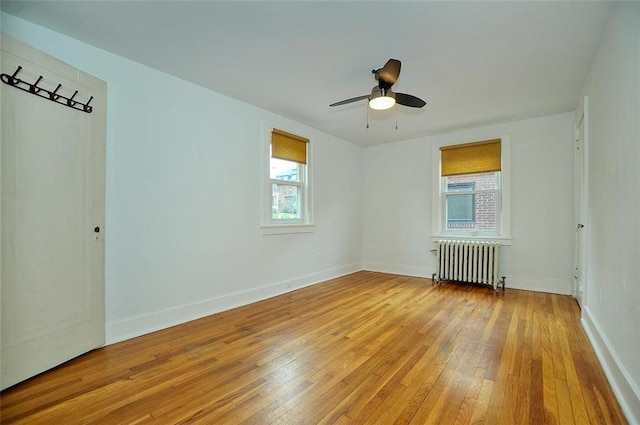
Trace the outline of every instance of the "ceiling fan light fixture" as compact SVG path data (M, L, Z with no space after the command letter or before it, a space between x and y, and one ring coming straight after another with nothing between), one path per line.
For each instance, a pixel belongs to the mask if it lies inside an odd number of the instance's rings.
M390 108L394 106L396 102L394 93L389 89L381 89L376 87L372 92L369 102L369 108L376 110L385 110Z

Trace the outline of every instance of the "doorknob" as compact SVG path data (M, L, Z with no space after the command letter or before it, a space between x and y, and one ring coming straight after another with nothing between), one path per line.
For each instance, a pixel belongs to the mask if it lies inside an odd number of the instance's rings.
M96 233L99 233L100 231L100 227L96 226L94 229L95 234Z
M579 223L577 226L578 229L580 229L584 228L584 224Z

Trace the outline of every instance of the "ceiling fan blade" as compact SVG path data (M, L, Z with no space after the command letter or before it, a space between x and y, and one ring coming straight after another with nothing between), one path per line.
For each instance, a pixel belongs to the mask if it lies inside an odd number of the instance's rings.
M409 94L401 93L395 93L396 104L397 103L405 106L417 108L421 108L426 105L426 102L419 98L415 96Z
M391 87L397 80L399 76L401 67L401 61L394 59L389 59L382 69L380 69L378 75L379 87L382 89L387 89Z
M329 105L330 107L343 105L365 99L369 98L369 95L363 95L361 96L360 96L344 100Z

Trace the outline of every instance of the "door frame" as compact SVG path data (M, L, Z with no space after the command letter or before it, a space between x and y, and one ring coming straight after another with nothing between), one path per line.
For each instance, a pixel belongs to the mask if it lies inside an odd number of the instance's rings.
M572 286L572 294L582 309L587 305L587 284L586 261L588 257L588 184L589 180L588 129L589 120L588 111L588 96L584 96L580 101L576 111L576 119L574 125L574 231L573 262L572 273L573 277Z

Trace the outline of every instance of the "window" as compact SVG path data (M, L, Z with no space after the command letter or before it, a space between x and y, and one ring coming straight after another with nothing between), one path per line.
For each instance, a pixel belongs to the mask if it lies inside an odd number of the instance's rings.
M267 137L268 143L267 153L268 175L264 177L265 185L265 191L268 195L268 201L263 202L263 234L308 232L312 230L311 213L309 161L310 163L309 139L274 128L269 128Z
M434 151L434 169L438 175L433 176L437 186L434 190L434 238L446 237L451 238L498 239L508 244L510 238L509 183L503 184L510 174L509 154L510 148L508 139L502 138L448 146L438 146Z

